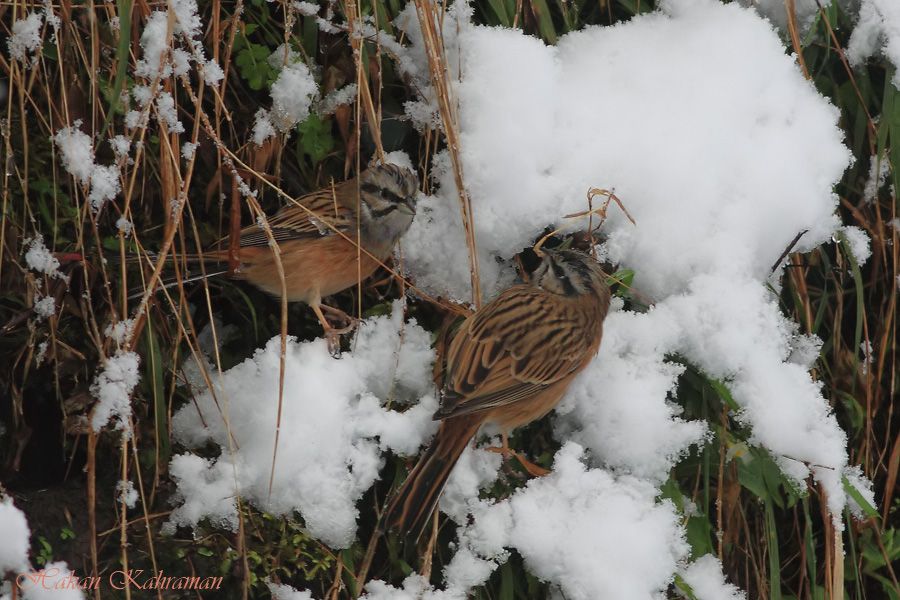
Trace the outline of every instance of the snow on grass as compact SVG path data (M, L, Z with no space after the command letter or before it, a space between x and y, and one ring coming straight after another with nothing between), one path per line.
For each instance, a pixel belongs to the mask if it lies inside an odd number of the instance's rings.
M317 112L320 116L324 116L332 114L341 106L350 104L356 100L358 89L357 84L353 83L332 91L327 94L318 104L317 108Z
M93 146L90 136L80 130L81 121L76 121L74 126L61 129L54 135L54 140L61 154L61 158L64 168L83 185L89 184L94 165L94 153Z
M192 160L196 151L197 144L189 142L182 145L181 153L183 158L188 161Z
M413 455L435 427L430 416L436 408L430 369L433 358L430 335L413 322L403 324L401 308L396 304L392 315L371 318L362 323L352 350L336 360L331 357L323 340L308 342L289 341L286 349L284 397L278 455L271 496L267 493L273 454L278 398L280 339L276 337L250 359L220 375L212 374L215 397L208 389L197 394L196 402L179 410L172 422L177 440L192 448L211 442L222 448L219 458L210 461L187 453L172 460L171 471L184 502L172 514L170 525L193 526L206 517L231 526L236 526L235 496L239 494L270 514L284 514L299 510L310 533L335 548L347 547L355 539L356 503L377 478L384 451ZM402 413L386 408L387 402L413 402L419 403Z
M508 500L476 511L474 523L460 534L461 546L485 557L501 555L504 548L514 547L523 557L527 568L538 577L559 587L567 598L582 600L597 598L650 598L665 591L679 562L687 556L689 549L680 525L681 518L671 501L656 502L658 490L648 482L629 476L617 477L604 470L587 468L582 461L583 448L569 441L556 454L552 473L545 477L531 480ZM452 573L456 556L447 569Z
M90 388L91 393L98 401L95 405L90 419L93 430L97 432L114 420L114 425L116 429L128 432L130 428L129 419L131 415L131 395L139 380L139 370L140 358L135 352L119 351L115 355L104 359L101 370L96 377Z
M298 53L282 43L268 58L269 65L281 71L271 86L270 93L273 102L270 110L261 109L257 114L254 126L254 142L259 146L276 132L287 133L309 115L311 106L318 95L319 88L311 72Z
M661 10L613 27L590 27L564 36L554 48L519 31L471 25L469 7L454 3L444 15L444 40L458 113L463 171L473 207L483 288L491 296L514 279L510 259L549 226L585 227L585 221L564 222L563 216L586 208L585 193L592 186L615 190L637 222L633 226L614 207L603 229L603 253L612 263L635 271L634 288L652 304L646 312L614 311L607 320L600 355L573 385L557 412L553 432L563 444L550 476L532 481L503 502L479 499L478 492L496 478L499 461L482 450L466 451L452 477L440 506L460 525L458 551L444 572L446 589L438 592L417 576L409 576L400 589L376 581L368 584L366 598L464 598L468 589L485 581L514 548L531 571L572 598L661 597L680 570L708 598L737 598L740 593L723 582L718 565L701 558L685 568L688 551L676 506L660 498L659 487L685 452L708 436L707 423L683 419L676 395L684 360L726 387L737 409L732 414L800 487L811 477L822 483L831 513L839 518L847 501L840 480L847 467L846 439L808 370L820 347L783 316L771 288L782 274L769 269L801 230L797 251L808 251L830 240L840 228L833 189L851 159L837 124L839 113L803 78L772 26L751 10L710 0L667 0ZM277 409L280 341L276 338L251 359L219 376L173 419L176 437L187 446L219 445L216 460L183 453L170 466L182 500L169 525L195 526L203 517L235 527L237 494L275 515L298 511L312 534L338 549L354 541L357 501L377 477L383 451L413 454L432 428L429 335L410 322L403 331L397 310L391 317L372 318L363 325L352 352L335 362L321 341L288 344L279 455L271 497L268 490ZM467 252L448 155L435 159L436 195L420 200L418 215L403 244L405 262L419 286L454 299L470 300ZM397 19L411 46L399 52L399 69L422 95L406 106L407 116L419 128L436 126L435 100L413 6ZM281 112L288 124L307 114L316 92L309 71L286 76L283 90L273 85L273 110L263 112L255 125L256 143L280 130L276 104L295 102ZM420 402L403 414L385 408L392 399ZM286 70L299 63L288 53Z
M99 211L108 200L112 200L121 190L119 166L113 165L99 165L94 163L94 148L90 136L80 130L81 121L76 121L72 127L63 128L57 132L53 139L61 154L61 158L64 168L83 185L90 185L89 200L94 211Z
M11 59L21 61L27 64L33 64L38 59L37 52L42 45L41 30L43 22L42 12L31 12L27 17L15 21L12 26L12 34L7 41L7 48ZM30 56L31 62L26 62Z
M52 278L60 278L68 283L69 277L59 270L60 266L59 260L51 253L44 243L42 235L38 234L33 238L26 240L24 244L26 248L24 258L29 269L42 273Z
M871 255L870 240L869 236L864 230L857 226L844 226L841 231L843 238L847 243L854 258L859 266L863 266Z
M900 4L894 0L862 0L859 9L859 17L848 42L847 55L850 62L854 67L862 65L869 58L878 52L882 53L896 68L900 68ZM900 89L900 74L895 72L892 79L894 86Z
M19 577L22 593L21 600L81 600L85 597L84 593L79 587L80 581L75 574L68 569L67 563L61 561L45 564L37 577Z
M640 475L660 477L685 448L702 437L703 425L680 422L677 408L667 403L680 369L665 359L679 353L710 375L727 381L759 443L800 460L841 468L846 462L844 438L818 388L801 367L785 362L796 327L784 319L767 287L770 267L800 230L809 229L798 244L803 251L829 240L839 224L835 216L836 198L831 190L851 158L837 126L838 112L805 81L770 25L742 7L698 0L664 3L664 10L613 28L593 27L563 37L555 48L515 31L472 26L465 20L444 22L458 33L462 78L455 88L459 103L462 160L474 211L484 288L494 292L511 278L511 268L502 262L530 243L549 224L562 224L561 216L586 208L585 193L590 187L614 188L636 220L635 227L613 208L604 230L609 260L636 271L635 288L656 303L646 314L624 313L610 316L600 357L584 375L564 405L566 429L605 462ZM427 200L404 243L405 257L419 284L459 299L469 296L466 249L451 175L443 170L437 195ZM809 471L799 462L790 469L801 480ZM840 486L830 486L838 504L843 503Z
M119 480L116 485L117 501L125 504L126 507L131 508L135 508L139 495L132 481L128 480Z
M224 71L214 59L207 59L200 39L202 24L196 0L173 0L169 4L174 14L172 30L169 30L169 11L154 10L145 21L140 40L142 55L135 66L134 75L155 83L173 76L187 76L192 62L206 84L216 86L224 77ZM133 93L141 105L146 107L155 96L158 119L167 125L171 132L180 133L184 131L183 125L179 122L172 95L161 91L158 85L154 88L136 84ZM131 111L126 116L126 125L130 128L146 126L146 120L138 113ZM141 92L141 87L150 93Z
M746 595L734 585L726 582L722 570L722 566L718 559L711 555L704 555L691 563L681 574L684 580L691 588L696 600L746 600Z
M25 514L13 504L12 499L8 497L0 501L0 537L4 541L0 546L0 579L9 572L22 572L28 570L29 566L28 558L30 531Z
M637 222L633 226L614 206L604 227L603 253L617 266L635 270L634 288L653 304L647 312L616 311L607 319L600 355L572 387L557 412L555 435L585 447L587 464L611 469L617 475L586 468L580 477L570 465L570 485L636 495L660 521L652 554L634 553L629 569L599 560L571 573L568 555L541 554L565 527L548 528L540 545L530 539L523 520L504 520L507 511L526 510L527 500L514 500L484 509L470 496L474 524L459 535L495 527L497 538L523 554L534 573L559 585L583 585L566 596L600 597L611 590L606 578L624 587L618 596L641 588L645 598L664 588L685 552L676 521L661 518L671 507L653 503L653 491L692 444L702 443L707 433L706 423L684 421L674 400L683 366L672 361L676 355L727 387L738 409L732 416L751 430L751 443L767 448L784 472L802 489L810 476L825 486L829 509L839 521L846 499L839 477L848 462L845 439L818 384L808 374L810 356L791 356L799 337L798 326L784 317L768 285L779 285L769 269L800 231L807 230L795 249L804 252L830 240L840 228L833 189L851 159L837 124L839 113L805 80L771 25L746 8L704 0L669 0L659 11L610 28L596 26L564 36L554 48L518 31L472 26L465 8L451 8L444 16L445 45L455 83L453 93L458 106L462 165L473 208L483 288L489 296L511 282L514 272L508 260L551 225L584 228L585 221L565 223L562 216L587 208L585 193L591 186L615 190ZM445 154L435 161L437 192L419 203L419 214L404 242L404 259L418 285L455 299L470 300L468 260L450 162ZM412 43L400 65L423 92L417 103L407 106L407 117L427 127L435 111L414 11L397 20ZM606 528L640 531L641 518L625 511L615 523L603 523L604 538L620 540L632 534L609 535ZM458 574L447 568L447 590L455 589ZM522 495L542 493L542 485L531 484ZM447 507L457 519L460 500Z
M273 600L314 600L312 594L306 590L300 591L288 585L275 583L271 582L267 582L267 586L272 596Z
M465 598L468 589L484 583L498 564L507 561L509 548L515 548L524 559L526 567L537 577L554 585L571 600L591 600L597 598L651 598L662 597L681 561L686 559L689 549L680 524L681 517L670 501L657 502L658 490L649 482L630 476L616 476L605 470L587 468L583 461L584 449L570 441L556 454L552 473L545 477L532 479L508 499L500 502L473 499L470 506L474 521L460 529L458 550L443 572L448 586L443 592L432 591L418 576L409 577L400 590L378 581L368 583L366 600L397 598Z
M55 298L51 296L45 296L35 300L34 305L34 310L37 316L41 319L47 319L54 315L56 310Z

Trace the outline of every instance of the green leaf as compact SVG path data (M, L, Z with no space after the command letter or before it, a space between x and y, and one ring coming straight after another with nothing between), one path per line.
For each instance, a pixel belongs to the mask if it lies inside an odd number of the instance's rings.
M686 525L686 534L687 540L691 547L691 556L696 558L708 554L714 553L715 549L713 545L712 538L713 533L711 524L708 518L704 515L697 515L689 518Z
M266 46L248 42L247 47L238 51L235 62L241 75L247 82L249 87L254 90L260 90L275 78L275 71L268 62L268 58L272 51Z
M549 44L555 44L557 40L557 36L546 0L531 0L531 9L538 23L538 30L542 38Z
M331 127L330 122L324 122L317 114L312 114L297 126L300 134L299 143L301 151L311 159L314 164L321 162L334 148L334 140L331 134Z
M693 590L690 585L685 582L681 576L676 574L675 577L674 584L680 593L684 595L687 600L698 600Z
M842 475L842 484L845 491L860 507L868 518L878 518L879 516L878 512L862 495L852 484L845 475Z

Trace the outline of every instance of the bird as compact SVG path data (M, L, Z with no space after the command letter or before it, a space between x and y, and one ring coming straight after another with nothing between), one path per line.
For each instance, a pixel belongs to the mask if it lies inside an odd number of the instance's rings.
M493 422L503 433L503 452L508 453L507 432L543 417L554 408L578 373L588 365L599 350L605 317L609 309L611 295L605 274L596 260L580 250L541 250L541 262L526 282L508 288L465 320L455 334L446 353L445 377L439 407L432 417L441 422L433 440L389 503L380 523L382 531L396 529L416 542L428 523L455 463L482 425Z
M237 267L230 275L233 279L243 280L276 297L285 293L287 302L303 302L311 307L332 344L336 336L352 328L339 329L332 326L324 313L345 321L354 321L339 309L322 304L322 299L351 287L371 275L392 252L399 239L409 228L415 216L419 180L413 170L394 164L381 163L368 167L357 177L305 195L267 219L272 238L277 243L284 274L283 287L267 228L258 222L241 229L238 238ZM226 240L221 240L211 251L184 257L189 261L228 262L230 258Z

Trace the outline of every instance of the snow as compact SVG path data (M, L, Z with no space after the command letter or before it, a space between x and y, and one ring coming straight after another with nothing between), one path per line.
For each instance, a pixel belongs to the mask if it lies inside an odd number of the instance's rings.
M741 0L741 4L754 7L763 16L767 18L786 36L788 35L788 20L785 0ZM819 10L817 0L794 0L796 23L801 34L805 34L814 22ZM828 6L833 0L824 0L821 5ZM847 0L840 0L841 4L847 5Z
M299 591L288 585L269 582L268 581L267 586L272 596L273 600L314 600L312 595L308 590Z
M900 4L893 0L861 0L858 20L851 34L846 52L848 58L852 66L857 67L861 66L868 59L880 51L896 68L900 68ZM894 73L892 80L893 85L900 90L900 71Z
M310 110L320 91L313 75L298 53L283 44L269 56L268 63L281 71L269 90L273 101L271 110L259 109L254 126L254 142L259 145L277 132L287 133L310 114Z
M70 278L59 270L60 265L59 260L44 246L43 236L39 234L29 240L25 240L26 251L24 256L26 264L30 269L49 276L53 278L60 278L67 282Z
M345 86L345 87L331 91L319 102L317 109L317 113L323 116L333 114L340 106L349 104L355 101L357 96L358 90L357 84L353 83Z
M119 179L120 174L119 169L116 165L95 165L90 176L91 187L89 195L89 199L95 212L100 210L106 201L114 199L121 191L121 185Z
M295 1L292 5L294 9L298 11L301 15L306 16L314 16L318 13L319 9L318 5L312 2L300 1Z
M19 581L22 591L22 600L81 600L85 597L83 591L79 587L80 581L75 574L71 572L65 562L55 562L44 565L40 572L40 577L22 577Z
M197 146L198 145L194 143L188 142L183 144L181 150L182 157L186 160L189 161L193 159Z
M806 82L773 29L750 10L705 0L664 2L662 10L611 28L593 27L564 36L554 48L516 31L470 25L464 9L449 9L443 21L450 66L458 64L463 77L453 85L458 107L462 166L474 212L483 289L490 296L513 279L509 259L550 225L584 228L584 221L564 223L561 216L586 209L585 192L592 186L615 190L637 222L634 226L613 206L604 227L604 251L611 262L636 271L634 287L654 304L647 313L617 312L608 319L600 355L572 388L559 410L558 436L584 444L594 461L658 483L689 446L705 438L705 424L683 422L670 398L681 369L668 358L677 354L727 385L742 410L735 416L753 430L753 441L771 450L787 473L801 482L811 472L804 462L831 467L813 473L826 483L833 513L839 515L845 498L836 475L847 462L845 439L817 385L802 366L786 361L798 327L781 316L776 299L767 289L770 267L800 230L807 229L796 249L803 252L829 240L839 226L833 188L851 159L837 124L839 113ZM457 299L470 299L468 260L450 162L444 155L435 162L436 196L421 200L419 214L404 242L404 260L420 288ZM409 76L428 79L415 18L402 21L412 45L402 62ZM433 109L428 84L423 81L421 104Z
M360 597L360 600L466 600L466 594L457 589L442 591L436 591L431 588L426 580L420 575L413 573L404 580L401 588L396 588L378 580L368 582L365 587L367 593Z
M98 212L107 201L113 199L121 191L120 176L119 168L115 165L106 166L95 164L93 144L90 136L80 130L81 121L75 121L73 126L60 129L53 138L61 154L61 158L64 168L83 185L90 185L89 200L94 211ZM114 148L121 148L121 142L114 142Z
M263 109L259 109L256 114L253 129L253 141L257 146L261 146L267 139L276 135L276 131L269 117L269 111Z
M589 469L583 462L584 448L569 441L556 454L552 474L531 480L507 500L498 503L473 499L469 506L474 521L459 529L459 548L443 572L447 584L445 592L428 591L424 581L414 576L406 580L402 591L378 581L368 583L366 600L379 600L391 598L465 598L467 589L484 583L496 566L507 559L509 548L518 551L530 572L560 589L567 599L590 600L596 598L662 598L679 564L686 559L689 549L680 523L681 518L671 501L657 502L658 489L648 482L629 476L616 476L604 469Z
M82 184L85 185L89 183L94 169L94 152L91 138L79 129L81 122L77 120L73 127L67 127L58 131L54 138L55 142L61 153L61 158L64 168Z
M104 331L105 336L114 340L117 344L121 346L130 342L134 331L135 324L133 319L124 319L108 325Z
M37 52L42 45L41 28L43 21L42 12L31 12L26 18L16 20L12 26L12 34L7 41L7 46L11 60L19 60L23 62L32 54L32 62L37 60Z
M56 306L54 297L50 296L44 296L34 302L34 310L39 318L49 318L55 314Z
M848 483L853 487L872 508L877 507L877 502L875 498L874 485L872 481L864 475L861 468L857 466L846 467L843 474L847 479ZM860 519L864 519L868 516L862 508L852 497L848 499L848 507L855 518Z
M178 35L184 35L191 39L201 34L202 22L198 14L198 8L196 0L173 0L171 4L174 10L176 19L175 22L174 33Z
M804 489L809 477L821 483L837 526L847 501L840 478L851 475L845 440L820 386L808 373L822 346L781 313L776 288L784 269L769 270L799 232L806 230L794 250L804 253L842 234L859 262L869 252L866 233L838 222L834 189L851 159L838 126L839 112L806 81L771 24L753 10L710 0L665 0L660 10L612 27L597 26L567 34L553 48L519 31L472 25L470 7L455 3L443 14L444 42L458 117L462 168L473 207L483 292L489 298L515 279L511 258L550 226L583 229L586 221L563 218L587 207L586 191L596 187L614 190L637 222L630 223L613 204L602 230L601 254L612 264L635 271L634 289L651 304L646 312L625 311L620 300L606 321L600 354L576 381L552 417L554 435L562 444L550 476L533 480L503 501L478 497L498 477L499 457L478 448L464 451L439 505L459 526L456 553L444 572L444 591L413 574L398 587L369 581L365 599L462 599L515 550L531 572L571 598L661 598L679 572L701 600L742 598L740 591L725 582L715 557L701 557L689 564L681 514L658 490L685 452L709 436L707 423L685 419L676 396L685 361L727 388L738 408L728 416L750 430L750 442L767 450L786 475ZM276 428L281 340L274 338L252 358L220 375L211 370L212 392L193 374L197 402L179 409L173 420L174 436L188 448L218 446L221 454L212 459L185 452L169 466L180 498L167 527L196 526L203 518L234 529L238 495L271 514L299 513L311 534L337 549L355 540L356 503L377 478L384 451L412 455L433 431L430 334L403 319L396 305L392 315L364 321L350 352L334 361L322 341L287 343L280 439L271 496L268 491ZM443 152L434 159L434 195L420 200L414 225L403 241L404 264L420 288L453 299L471 302L468 258L449 155ZM253 141L288 131L308 114L318 93L313 75L297 57L281 48L270 57L283 69L272 89L273 109L258 112ZM440 126L414 6L410 5L397 21L410 45L396 48L398 68L420 96L405 106L406 116L420 130ZM853 483L864 494L866 481Z
M115 223L117 230L123 233L126 237L130 235L133 229L133 223L124 217L119 217Z
M844 226L841 231L844 239L847 243L854 258L859 266L862 267L871 255L870 240L868 235L859 226Z
M127 508L135 508L139 495L132 481L124 480L120 480L117 484L116 488L117 494L117 501L125 504Z
M793 336L790 342L790 353L788 357L788 361L801 366L807 370L811 369L818 358L824 344L823 340L814 334L801 334Z
M159 92L157 99L157 116L159 121L165 124L169 131L173 133L182 133L186 130L183 125L179 120L177 114L174 97L168 92Z
M139 379L139 367L140 359L137 353L119 350L115 355L104 360L102 369L96 377L90 388L91 393L98 401L94 407L91 419L91 425L94 431L98 432L113 420L116 430L130 431L129 421L131 414L131 395Z
M116 135L108 141L112 147L117 159L121 159L129 154L131 146L131 142L129 138L123 135Z
M0 500L0 536L4 540L0 548L0 580L7 572L23 572L29 569L28 559L30 530L24 513L13 504L12 499L8 497Z
M177 440L189 447L201 447L210 442L222 447L218 459L206 460L188 453L174 458L170 468L184 502L173 511L169 526L194 526L205 516L217 522L236 526L234 498L237 493L273 515L299 511L310 533L336 549L348 547L355 538L356 502L378 477L384 451L413 455L436 427L430 418L437 405L429 376L433 355L430 335L412 321L404 324L399 302L391 315L371 318L362 323L351 350L338 360L332 358L323 339L310 342L289 341L286 348L284 393L278 454L271 497L268 490L273 455L278 398L280 338L275 337L251 358L220 375L211 373L216 396L199 386L195 404L189 404L176 413L172 426ZM415 400L419 402L402 413L387 408L387 402L405 404ZM202 381L195 372L190 379Z
M222 68L215 59L208 59L202 68L203 72L203 77L206 84L212 86L216 86L225 76L224 70Z
M872 155L870 162L870 169L864 189L863 198L866 203L870 203L875 200L879 191L883 187L890 170L890 160L885 156Z
M746 595L734 585L726 582L722 570L722 565L716 557L707 554L690 563L681 573L683 579L691 588L696 600L746 600Z
M235 483L233 465L225 460L210 460L187 453L175 456L171 461L169 468L170 476L177 486L175 500L180 502L163 528L163 533L173 534L177 525L195 526L203 519L207 519L215 526L236 531L238 526L237 508L235 501Z
M137 63L134 72L136 76L142 77L152 80L156 78L167 78L171 73L171 66L166 61L165 55L169 48L168 37L168 20L166 11L153 11L146 21L140 40L140 44L143 51L143 56Z
M650 598L665 592L680 561L686 558L689 548L683 536L679 515L671 501L656 502L658 490L648 482L629 476L617 477L602 469L589 469L582 462L583 448L569 441L555 456L553 472L548 476L531 480L507 501L476 509L474 523L460 533L460 545L487 559L503 554L503 548L514 548L523 556L527 568L539 578L557 585L568 599L581 600L596 598ZM452 573L457 560L455 556L447 570ZM506 527L497 527L497 522L504 523Z

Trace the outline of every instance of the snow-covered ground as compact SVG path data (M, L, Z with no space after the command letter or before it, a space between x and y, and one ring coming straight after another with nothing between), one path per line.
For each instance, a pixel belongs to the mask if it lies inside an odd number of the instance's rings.
M707 423L684 420L673 395L683 367L670 359L678 354L727 387L740 408L737 418L752 430L752 442L768 449L781 468L800 485L811 476L823 484L832 513L839 515L846 501L840 478L848 466L845 439L809 370L819 345L782 316L770 286L778 286L782 264L773 275L770 268L801 230L797 250L808 250L839 237L858 238L857 232L842 233L832 188L850 162L834 109L802 76L773 27L751 10L707 0L666 1L663 10L614 27L590 27L563 37L554 48L516 30L475 26L465 5L453 4L443 23L459 115L462 167L473 206L483 288L489 297L513 280L512 257L549 225L567 225L562 216L586 209L586 191L593 187L614 189L636 221L635 226L613 208L603 230L602 252L609 261L635 271L634 287L654 305L645 313L618 310L608 317L602 352L567 394L554 419L561 448L550 477L534 481L503 502L478 500L478 489L495 479L499 462L482 451L463 456L441 506L462 525L457 553L445 572L446 588L432 597L455 598L486 579L514 548L534 574L557 585L568 598L657 597L680 571L701 598L736 598L714 557L690 557L674 504L659 500L659 487L690 446L705 441ZM372 376L402 381L393 369L367 371L367 365L399 342L372 347L370 335L400 338L398 314L364 325L355 350L339 362L327 360L323 344L289 344L280 456L271 497L267 493L277 391L277 339L252 360L215 379L219 410L207 391L200 398L207 429L191 406L175 418L180 439L196 444L213 438L224 450L215 465L184 454L172 464L185 500L172 521L186 525L209 513L233 524L233 506L204 501L204 490L220 493L230 485L267 510L301 512L312 532L331 545L344 546L354 538L355 502L375 478L383 450L411 453L428 436L427 411L392 412L372 386ZM437 192L421 201L419 215L402 245L409 274L428 291L465 301L471 299L468 259L449 157L436 159ZM400 55L400 65L423 95L408 107L409 117L421 127L434 126L436 110L415 9L409 6L397 22L412 42ZM413 355L420 378L406 385L427 408L436 401L429 386L427 340ZM369 585L369 600L418 594L428 586L412 576L400 591L380 582ZM403 428L406 445L400 449L379 425L387 421ZM306 487L330 491L328 501L311 502ZM230 443L217 411L230 415L234 439ZM408 323L403 348L423 332Z
M459 524L456 554L444 572L445 589L435 590L414 574L399 589L382 582L369 582L367 600L411 598L462 599L516 550L529 570L571 598L660 598L678 573L700 600L734 600L743 594L724 580L717 558L691 556L677 507L660 496L660 486L690 447L705 442L708 424L683 418L675 392L683 368L676 355L725 385L739 408L735 416L799 487L810 477L821 483L837 525L847 500L841 481L845 474L871 495L848 461L845 438L809 369L821 344L783 316L771 288L779 286L784 264L772 267L799 232L798 252L845 238L860 262L868 256L866 234L838 222L833 188L852 159L837 124L838 111L804 79L774 27L751 8L708 0L665 0L660 10L612 27L594 26L566 35L553 47L517 30L475 26L465 4L452 4L442 24L458 111L462 170L473 208L483 293L488 298L513 281L512 257L549 226L583 229L587 223L562 217L586 209L589 188L613 189L635 220L634 225L613 207L602 230L604 259L635 272L634 288L652 304L645 313L617 309L609 315L599 356L575 382L552 418L560 444L551 476L535 479L503 501L478 499L479 490L497 478L499 457L479 449L466 451L448 486L440 507ZM197 525L203 518L230 529L237 526L236 495L278 515L299 512L311 534L334 548L348 547L356 536L357 502L378 477L386 452L413 456L434 432L431 335L414 322L404 322L401 302L391 314L364 322L349 353L334 361L323 341L287 343L277 459L272 473L279 399L281 341L276 337L245 362L222 374L207 366L213 387L207 388L196 364L190 379L198 399L175 414L174 434L189 450L173 459L170 471L178 487L178 502L168 527ZM421 289L463 302L472 301L468 259L450 158L444 153L435 159L435 194L421 199L417 218L403 242L405 268ZM140 76L165 78L194 65L215 82L217 65L203 57L196 6L186 0L172 4L181 23L173 63L161 62L165 13L152 14L141 38ZM319 90L308 67L284 51L271 110L258 116L256 141L292 127L312 110ZM408 46L389 45L401 71L422 95L407 105L407 117L422 129L440 124L416 13L411 4L395 23L407 34ZM97 210L118 193L118 168L95 165L91 141L76 127L60 131L55 139L67 169L90 191ZM849 56L858 65L878 50L900 63L900 17L890 1L864 0ZM112 417L125 429L137 370L136 355L122 370L107 412L94 418L98 428ZM13 57L24 61L35 52L39 17L13 28L22 35L8 45ZM166 95L149 88L133 91L138 104L177 131L177 115L167 120ZM27 552L27 526L8 502L0 505L0 529L23 529ZM28 264L37 271L55 271L40 240L33 242ZM22 549L0 557L0 569L21 570ZM95 383L100 398L110 369L131 354L113 357ZM211 442L222 449L212 461L189 451ZM319 107L351 101L357 90L348 88ZM274 586L277 598L309 598L310 594ZM798 2L804 20L814 18L812 3ZM133 111L131 124L147 122Z

